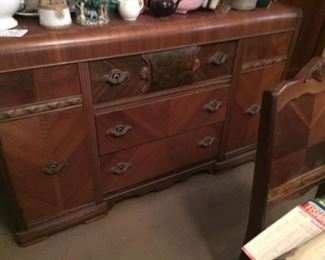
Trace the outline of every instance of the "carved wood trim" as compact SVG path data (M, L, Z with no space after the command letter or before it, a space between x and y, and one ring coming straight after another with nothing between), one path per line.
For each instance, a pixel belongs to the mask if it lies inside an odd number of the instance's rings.
M28 116L36 114L64 109L64 108L81 107L83 102L82 97L78 95L79 96L76 96L65 98L39 103L26 105L7 109L4 109L0 110L0 122L3 122Z
M268 203L273 203L281 200L284 198L288 197L290 195L307 188L313 185L314 184L322 181L325 180L325 166L323 166L316 169L296 178L285 183L277 187L270 190L268 194Z
M245 71L254 69L262 67L276 64L281 63L286 61L288 57L285 55L283 56L279 56L267 59L257 60L249 62L243 63L241 67L241 71Z

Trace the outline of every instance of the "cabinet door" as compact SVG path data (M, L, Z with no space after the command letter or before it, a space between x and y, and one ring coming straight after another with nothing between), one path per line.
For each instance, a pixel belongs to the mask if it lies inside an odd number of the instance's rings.
M87 125L82 108L77 108L64 111L47 114L0 124L0 134L5 164L15 193L17 197L18 203L22 210L24 219L29 224L39 219L94 201L94 195L93 178L91 174Z
M226 152L228 152L243 148L256 143L259 123L259 114L263 91L273 89L280 82L284 68L284 64L276 65L276 66L254 71L243 73L240 75L238 84L236 90L236 94L233 102L232 103L231 111L229 116L228 131L226 142Z

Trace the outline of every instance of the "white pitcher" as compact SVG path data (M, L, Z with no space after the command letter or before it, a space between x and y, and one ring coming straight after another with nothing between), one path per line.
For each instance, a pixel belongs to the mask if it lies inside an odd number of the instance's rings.
M119 8L119 12L123 19L127 21L135 21L139 15L141 10L142 10L144 4L144 0L120 0Z

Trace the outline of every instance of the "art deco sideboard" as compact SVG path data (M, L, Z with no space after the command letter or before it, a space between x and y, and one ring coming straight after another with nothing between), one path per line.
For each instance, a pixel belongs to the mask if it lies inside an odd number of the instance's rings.
M262 90L274 87L282 79L292 52L301 19L300 10L282 5L274 5L268 9L259 9L249 12L231 11L228 15L199 11L184 16L175 15L166 19L158 19L143 14L135 23L114 19L106 26L89 28L73 25L70 29L54 31L42 29L34 19L20 19L20 24L30 30L23 38L0 38L0 112L1 172L7 188L8 200L17 224L16 241L22 245L27 245L51 234L79 223L90 221L104 215L113 204L122 199L166 187L199 172L214 172L251 160L254 156Z

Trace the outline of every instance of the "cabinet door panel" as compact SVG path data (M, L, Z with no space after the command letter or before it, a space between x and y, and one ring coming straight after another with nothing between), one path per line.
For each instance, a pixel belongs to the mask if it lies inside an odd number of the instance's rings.
M239 80L234 101L233 100L228 127L228 134L226 142L226 152L228 152L254 144L257 140L258 127L259 123L259 109L260 109L263 91L273 89L280 82L284 68L283 64L261 70L241 74Z
M86 121L82 109L73 109L63 112L58 112L0 124L0 136L7 169L11 181L24 217L27 222L33 221L59 212L79 206L83 204L92 202L94 199L93 179L91 173L89 154L88 134ZM54 173L54 168L59 172Z

